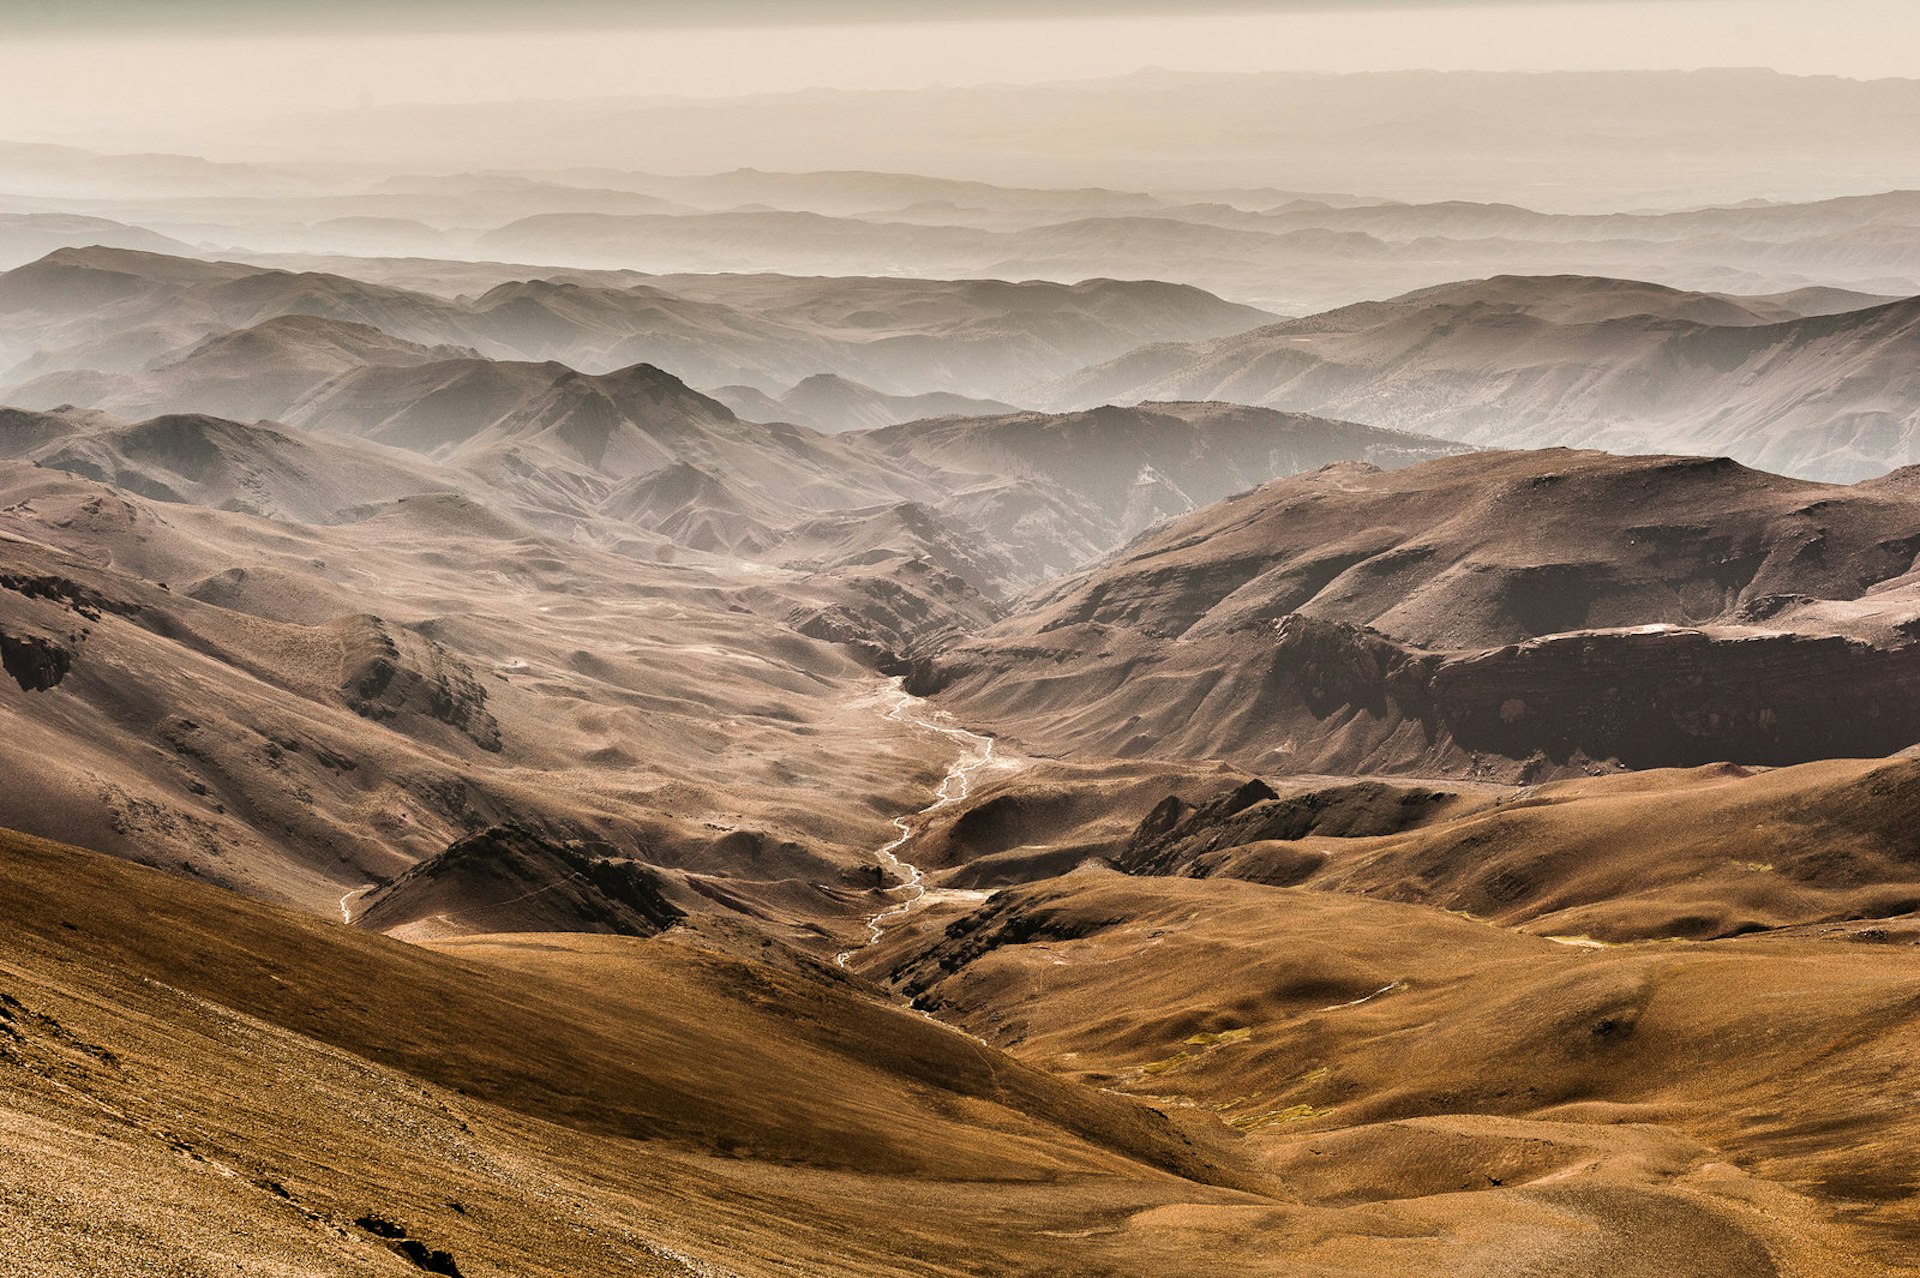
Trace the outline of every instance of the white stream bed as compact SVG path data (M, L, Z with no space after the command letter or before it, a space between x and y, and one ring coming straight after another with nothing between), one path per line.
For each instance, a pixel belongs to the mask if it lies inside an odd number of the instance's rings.
M931 895L920 869L898 855L912 840L924 818L942 808L968 798L973 775L995 762L993 738L937 721L922 699L907 693L896 678L888 695L893 701L885 716L889 719L941 734L960 745L963 750L939 784L933 802L912 816L893 818L898 836L875 853L881 866L904 880L891 891L904 894L901 900L867 919L867 941L836 956L836 963L844 968L857 951L877 943L890 922L904 917Z

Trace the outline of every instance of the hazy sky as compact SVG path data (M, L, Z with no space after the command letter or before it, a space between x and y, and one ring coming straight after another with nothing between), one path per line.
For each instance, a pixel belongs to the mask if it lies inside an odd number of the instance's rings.
M540 29L555 25L637 27L778 26L1023 17L1098 17L1150 13L1191 15L1240 12L1289 12L1458 7L1458 0L0 0L0 23L14 31L87 32L138 30L253 30L314 31L348 29ZM1539 0L1487 0L1512 6L1536 4Z
M730 95L817 87L872 88L1093 77L1155 65L1191 70L1582 69L1752 66L1859 77L1920 76L1920 0L1517 0L1460 4L1429 0L1258 0L1199 4L1146 0L658 0L654 4L577 0L327 0L0 0L0 137L164 142L222 116L376 103L622 95Z

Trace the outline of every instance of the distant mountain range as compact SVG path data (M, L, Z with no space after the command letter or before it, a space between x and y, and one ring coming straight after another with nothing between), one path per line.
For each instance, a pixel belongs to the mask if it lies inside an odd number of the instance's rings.
M1040 113L1080 110L1131 87L1152 117L1174 93L1220 92L1221 119L1246 117L1243 136L1259 135L1287 112L1309 112L1311 123L1272 140L1261 156L1322 147L1341 132L1312 95L1346 96L1371 124L1337 153L1383 161L1333 182L1255 182L1245 156L1236 157L1237 183L1139 170L1075 184L1069 167L1003 183L927 175L937 156L795 170L793 150L780 163L711 173L711 149L672 174L598 162L446 170L450 153L384 164L375 145L353 162L320 166L216 164L190 156L103 155L63 148L0 144L0 187L15 197L0 223L0 268L25 263L55 248L100 244L248 261L453 295L572 273L581 288L672 283L583 273L820 275L1057 281L1156 280L1189 285L1275 314L1300 315L1492 273L1640 278L1695 291L1764 295L1832 287L1893 297L1920 294L1920 181L1897 140L1848 126L1911 92L1901 81L1861 85L1724 72L1637 76L1172 77L1004 90ZM1799 115L1770 134L1780 151L1745 158L1779 188L1757 201L1745 169L1737 181L1694 181L1740 151L1734 145L1703 149L1702 137L1747 131L1727 102L1777 112L1786 86L1802 97ZM1598 149L1563 179L1460 181L1492 148L1538 148L1526 167L1557 171L1575 151ZM1642 176L1650 137L1665 138L1663 156L1694 154L1669 187L1623 196L1617 173L1623 153ZM684 372L707 385L752 381L693 363L731 349L728 323L682 347ZM896 394L928 389L895 383L877 367L787 367L757 388L773 392L816 372L836 372ZM1519 138L1562 114L1570 100L1588 103L1572 134ZM623 104L554 105L572 123L621 117ZM766 109L758 102L703 109L706 126ZM791 104L796 115L850 109L861 95ZM545 109L517 103L518 134ZM1626 128L1633 145L1603 143L1608 127ZM1649 104L1664 99L1678 114L1650 119ZM1473 155L1448 166L1437 158L1461 146ZM1579 195L1588 180L1601 180L1608 197ZM484 107L442 124L464 130ZM1696 131L1675 137L1669 120L1682 118ZM686 119L651 136L685 136ZM908 111L934 100L904 94ZM1417 155L1397 150L1417 135Z
M1111 403L1215 400L1361 422L1493 448L1568 444L1624 452L1717 452L1779 472L1846 482L1920 460L1912 407L1920 318L1914 303L1826 288L1747 297L1605 278L1504 276L1455 283L1281 323L1189 288L1099 281L1078 285L742 276L676 276L625 286L538 280L499 284L458 299L349 278L105 249L63 250L0 277L0 345L14 357L16 381L0 398L27 408L79 404L132 418L186 412L344 430L430 450L495 418L566 369L595 370L642 351L694 383L751 372L758 384L713 380L715 397L748 420L793 422L831 433L941 416L996 416L1021 403L1071 410ZM876 331L871 316L898 308L914 319Z
M369 325L406 342L467 347L495 359L558 360L592 373L651 361L707 386L746 383L775 394L818 372L837 374L897 396L943 391L1017 399L1020 390L1151 341L1217 337L1272 320L1272 315L1181 286L1097 280L1075 285L923 280L813 280L774 276L688 278L610 287L558 279L503 282L474 297L447 297L320 272L297 272L99 248L63 250L0 276L0 360L12 365L6 402L50 405L73 397L58 376L28 388L17 383L58 371L131 373L200 356L202 339L285 316L306 316ZM183 387L196 379L189 368L176 375ZM129 384L117 393L142 395Z
M1149 347L1062 381L1049 398L1062 405L1169 398L1216 398L1368 421L1502 448L1568 444L1627 452L1674 451L1731 455L1752 465L1813 478L1848 481L1920 461L1920 301L1812 294L1750 299L1704 295L1606 279L1501 277L1432 289L1198 344ZM1818 313L1856 302L1862 309ZM1794 317L1796 303L1817 313Z
M1765 196L1797 201L1892 184L1920 187L1905 125L1920 101L1915 80L1860 80L1733 68L1692 71L1507 72L1209 73L1154 69L1089 81L937 87L910 91L813 91L705 101L698 111L644 98L436 104L382 103L295 120L233 120L203 133L223 153L284 161L292 137L303 139L303 158L421 173L430 166L535 168L586 167L588 184L611 185L608 169L684 175L721 169L934 172L1007 185L1167 189L1276 186L1294 191L1387 193L1406 200L1526 201L1547 192L1564 209L1696 206ZM698 184L662 177L641 188L679 199ZM767 202L768 185L740 181L725 196Z

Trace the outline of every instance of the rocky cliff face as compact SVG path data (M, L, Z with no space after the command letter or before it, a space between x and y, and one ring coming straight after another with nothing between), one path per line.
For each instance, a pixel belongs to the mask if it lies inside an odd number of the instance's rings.
M76 649L105 612L129 616L141 611L138 604L109 597L99 591L58 574L13 571L0 573L0 595L8 596L8 625L0 628L0 667L25 692L43 692L58 686L73 668Z
M1881 647L1848 637L1665 626L1578 632L1454 656L1421 653L1360 629L1295 615L1283 622L1272 659L1303 707L1317 722L1344 721L1385 748L1398 730L1413 724L1433 747L1427 758L1447 772L1491 757L1525 761L1533 773L1566 771L1604 760L1633 768L1681 767L1726 759L1755 764L1783 765L1836 757L1877 757L1920 741L1920 646Z
M1824 758L1888 756L1920 740L1920 645L1886 649L1847 637L1653 629L1593 632L1539 640L1449 661L1437 669L1430 685L1436 720L1460 747L1469 751L1566 762L1580 756L1614 759L1635 768L1683 766L1719 759L1778 766Z
M23 691L45 691L58 685L71 667L72 653L53 640L40 636L11 634L0 630L0 665L18 684Z

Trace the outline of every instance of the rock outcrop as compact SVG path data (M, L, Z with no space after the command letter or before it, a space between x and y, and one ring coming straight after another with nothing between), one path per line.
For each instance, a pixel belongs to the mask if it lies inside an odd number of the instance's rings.
M652 936L685 917L667 898L665 877L648 865L623 856L607 844L556 839L523 826L492 826L455 842L441 854L415 866L369 895L354 923L375 930L422 929L436 935L482 932L553 931Z

